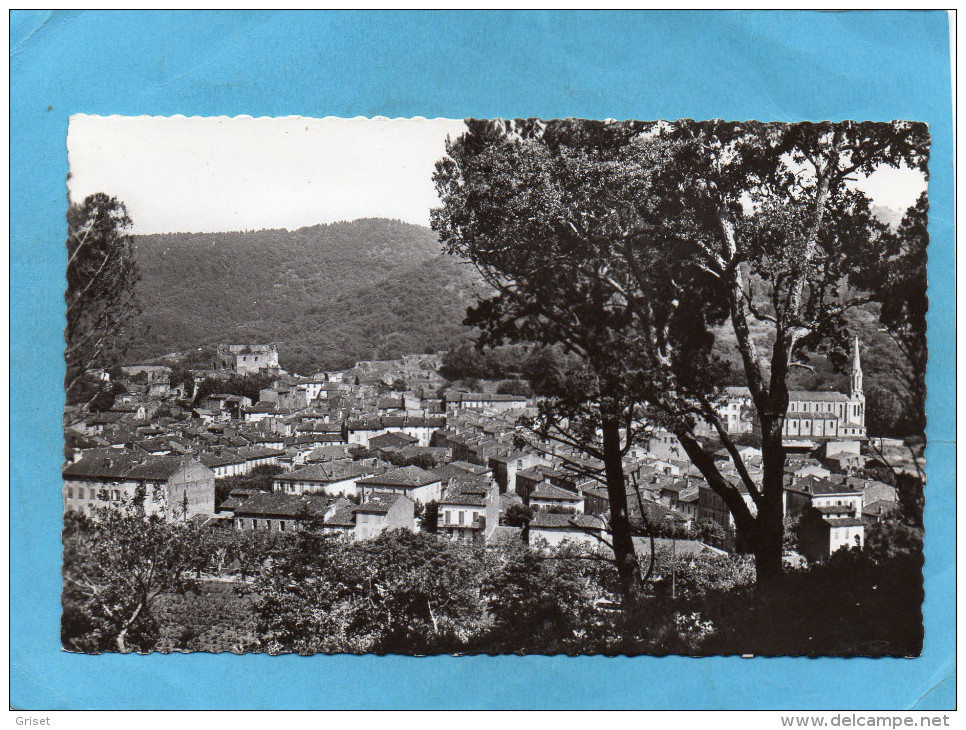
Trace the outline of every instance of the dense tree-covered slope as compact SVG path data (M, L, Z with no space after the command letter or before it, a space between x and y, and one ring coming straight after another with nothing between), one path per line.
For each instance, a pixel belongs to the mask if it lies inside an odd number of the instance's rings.
M473 268L442 255L435 234L425 227L384 219L367 219L300 229L201 234L166 234L136 237L136 254L143 276L139 287L144 310L140 331L130 355L145 358L217 342L276 342L283 367L299 372L350 365L357 359L388 357L447 348L466 334L460 323L474 286L480 285Z
M467 305L486 289L472 266L442 254L434 232L424 227L383 219L367 219L299 229L206 234L168 234L137 237L135 251L144 277L139 286L144 307L141 331L130 356L145 359L216 342L277 343L283 368L306 374L320 369L347 367L362 359L391 359L405 354L449 349L471 334L461 324ZM872 306L850 315L851 328L861 337L867 390L896 390L897 349L879 329ZM792 387L847 389L848 379L821 355L808 363L814 370L794 369ZM719 353L740 371L733 335L727 326L717 332Z

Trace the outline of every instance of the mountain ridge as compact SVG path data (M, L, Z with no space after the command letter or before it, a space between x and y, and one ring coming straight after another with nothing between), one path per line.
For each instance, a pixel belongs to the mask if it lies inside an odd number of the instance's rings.
M376 354L386 357L449 347L465 338L469 331L460 324L477 275L441 251L435 234L429 228L391 219L370 218L295 229L269 229L241 232L152 234L134 237L135 256L143 273L140 288L143 310L130 356L144 358L226 341L277 343L283 367L297 371L344 367ZM429 321L421 313L437 311Z
M462 325L467 307L488 289L472 265L443 253L434 232L425 227L389 219L370 218L291 230L281 229L226 233L156 234L135 237L135 254L144 275L140 286L143 310L129 357L147 359L218 343L276 343L282 368L305 375L326 369L345 369L360 360L397 358L403 355L450 349L470 339L474 331ZM888 337L879 331L873 306L869 305L849 314L850 328L861 336L868 384L894 390L898 353ZM801 388L843 388L848 378L821 355L810 362L815 371L795 369L790 385ZM740 371L733 334L724 326L716 332L718 352ZM765 335L763 327L755 327L756 340Z

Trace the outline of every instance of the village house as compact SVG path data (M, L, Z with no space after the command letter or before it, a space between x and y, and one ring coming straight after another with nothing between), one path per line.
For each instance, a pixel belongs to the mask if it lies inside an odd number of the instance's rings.
M297 410L307 408L312 400L307 387L303 385L289 386L280 385L273 388L260 389L258 403L273 403L279 409Z
M584 513L584 499L580 494L557 486L548 481L544 481L536 486L529 495L529 506L535 510L558 511L565 510L572 513Z
M259 492L253 494L240 505L235 508L233 518L237 530L264 530L280 532L293 532L313 527L320 527L326 517L335 511L335 499L326 495L296 495L273 492Z
M243 418L246 423L259 423L273 416L278 413L278 406L276 402L260 400L255 403L243 409Z
M698 520L712 520L726 528L734 528L734 522L730 511L724 501L707 483L702 481L698 486L698 499L697 514ZM736 480L734 485L738 490L752 515L757 515L757 508L751 495L741 480Z
M802 515L808 508L843 507L850 517L858 517L862 514L863 500L863 492L861 487L845 482L835 482L827 478L808 477L794 481L784 488L784 506L785 514L792 517Z
M84 432L88 435L96 435L104 433L105 430L117 425L125 418L121 413L97 413L88 416L83 420L84 428Z
M416 438L418 446L429 446L433 432L446 426L446 418L429 418L402 416L383 416L383 417L352 419L346 421L343 427L343 439L349 443L362 446L368 448L370 439L392 432L404 434Z
M134 420L143 420L148 417L147 406L142 403L138 403L131 400L125 401L117 402L111 407L110 412Z
M485 477L467 475L463 478L456 477L449 480L444 495L440 500L438 510L437 533L457 541L483 543L489 540L494 530L498 527L501 504L500 495L494 482Z
M699 479L692 482L690 478L682 480L676 480L662 485L659 495L659 503L682 514L689 521L696 521L698 517L699 493Z
M222 369L232 370L241 376L265 371L279 371L278 353L275 346L270 344L250 344L248 345L218 345L216 352L218 366Z
M335 461L347 461L352 460L348 445L339 443L325 446L315 447L305 450L299 447L298 454L294 460L297 463L301 463L306 465L322 463L327 463Z
M609 512L609 498L607 488L592 481L581 486L580 489L584 499L584 513L592 515L603 515Z
M551 466L546 458L539 454L519 451L511 449L502 449L503 453L490 455L487 462L500 488L501 493L509 491L518 494L517 475L520 471L526 470L539 465L549 467Z
M222 412L227 413L231 419L237 419L241 418L244 408L251 406L252 400L246 396L231 394L213 394L206 397L201 404L202 408L215 412Z
M647 454L651 457L665 461L672 460L683 460L687 458L682 446L675 435L663 429L655 428L652 431L647 443Z
M475 542L482 540L486 523L486 510L487 500L485 492L481 493L453 491L448 490L446 495L440 500L437 533L456 541Z
M207 467L212 470L216 479L220 479L233 476L238 476L246 474L246 460L230 450L225 450L214 453L202 453L198 455L197 459Z
M842 548L863 547L865 540L865 522L853 512L851 505L823 505L809 508L802 514L799 526L799 550L803 556L812 561L820 561L828 559L831 554Z
M443 406L447 411L466 409L472 410L502 412L526 408L528 404L528 398L521 396L486 393L469 393L453 391L444 393Z
M438 465L430 470L446 482L451 478L459 478L469 475L491 479L493 478L491 470L485 466L462 461L451 461L451 462Z
M334 496L339 495L355 495L360 493L359 482L366 477L371 476L386 468L374 458L356 461L334 461L309 465L297 470L276 476L273 485L274 491L290 494L323 493Z
M596 548L604 545L603 539L606 539L606 524L602 517L583 514L573 515L537 511L529 525L529 543L533 545L544 539L550 546L555 546L565 541L584 545L590 548Z
M869 524L881 522L896 512L898 504L894 501L882 500L876 500L874 501L865 503L863 507L861 516L864 521Z
M516 478L515 492L528 504L534 491L538 489L541 485L546 484L568 491L573 495L576 491L574 475L545 465L539 465L517 471Z
M324 521L322 528L323 534L336 535L350 541L355 538L356 515L355 510L357 505L344 497L338 497Z
M370 438L368 448L373 449L387 448L400 449L419 444L419 438L400 432L394 431Z
M386 529L413 529L415 508L414 501L402 493L369 492L363 502L354 509L355 517L354 537L358 540L362 540L377 536Z
M440 478L434 473L415 466L406 466L388 470L381 474L358 480L358 487L361 497L365 499L375 492L400 494L405 495L410 499L425 504L433 500L439 501L443 487Z
M149 456L128 451L117 450L116 454L92 454L64 467L62 473L64 481L63 490L64 512L73 510L93 515L95 509L105 507L119 507L133 499L139 492L143 491L145 513L162 515L168 521L188 519L196 515L214 515L214 473L197 460L188 456Z

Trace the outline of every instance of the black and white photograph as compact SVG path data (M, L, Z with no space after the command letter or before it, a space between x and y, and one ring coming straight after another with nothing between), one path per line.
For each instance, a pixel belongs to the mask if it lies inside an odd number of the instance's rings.
M63 532L62 649L85 654L211 652L279 654L772 656L917 657L922 651L929 129L920 121L629 120L115 116L74 115L68 129Z

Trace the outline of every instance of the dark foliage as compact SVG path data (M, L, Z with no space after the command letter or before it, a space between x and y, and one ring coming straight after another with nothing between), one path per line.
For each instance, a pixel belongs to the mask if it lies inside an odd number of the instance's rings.
M215 481L215 503L218 507L234 490L251 489L267 492L272 491L274 479L277 475L283 473L284 469L277 465L266 464L255 467L249 474L225 477Z
M660 547L646 595L631 612L616 611L620 585L612 563L598 553L566 543L552 549L515 542L486 550L442 540L431 534L392 530L370 540L352 543L310 532L282 534L264 531L196 530L189 525L127 520L112 534L85 518L68 514L65 532L64 646L79 651L203 651L463 653L619 653L873 655L915 656L921 649L922 532L900 516L869 528L867 549L838 551L829 561L785 574L779 591L756 590L753 559L742 555L673 557L670 548ZM148 589L139 599L121 590L131 584Z
M67 267L65 350L66 367L65 386L68 404L81 402L77 387L87 369L117 365L131 341L124 333L132 318L139 313L138 286L140 274L133 252L130 228L131 222L123 203L103 192L88 196L81 204L72 204L68 210Z
M418 518L421 530L431 534L435 534L438 528L439 508L439 503L435 500L430 500L424 507Z
M135 256L144 277L139 288L145 306L140 321L151 329L132 345L132 357L148 358L223 342L276 342L282 368L309 375L320 370L350 367L357 360L394 358L411 353L429 353L457 346L469 332L459 322L479 283L471 268L441 254L435 235L423 227L385 219L366 219L287 231L275 230L203 234L164 234L135 237Z
M258 401L260 390L271 386L274 380L274 376L267 373L253 373L246 375L232 375L226 379L210 378L205 378L197 387L194 394L193 405L198 406L211 394L228 394L249 397L253 403Z
M514 527L526 527L533 518L534 514L532 509L522 504L511 504L505 511L503 515L503 524Z

